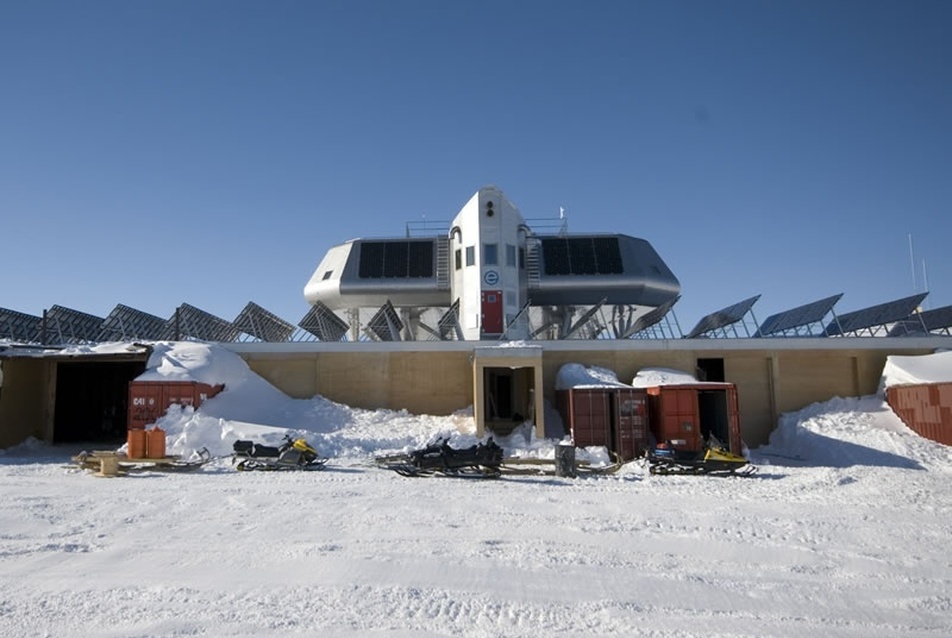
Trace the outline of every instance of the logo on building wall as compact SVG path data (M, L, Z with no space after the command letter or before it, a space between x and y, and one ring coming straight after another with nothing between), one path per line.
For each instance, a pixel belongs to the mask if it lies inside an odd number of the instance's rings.
M495 286L499 281L499 275L497 271L493 270L485 271L484 277L484 281L486 285L491 286Z

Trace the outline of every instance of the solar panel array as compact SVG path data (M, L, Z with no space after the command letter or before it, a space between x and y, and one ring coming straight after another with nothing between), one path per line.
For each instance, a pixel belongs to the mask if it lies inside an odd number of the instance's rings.
M622 338L631 338L646 333L649 329L659 325L680 298L680 295L673 299L653 309L637 318L626 331L619 336Z
M322 302L316 302L300 321L298 326L323 341L341 341L348 332L348 324L338 316Z
M829 323L824 331L827 336L841 336L857 334L868 332L870 336L875 336L879 331L884 333L888 325L908 319L920 305L928 293L920 293L915 295L873 306L839 316Z
M932 333L952 335L952 306L946 306L936 309L914 313L906 319L898 322L890 329L889 336L921 335L927 333Z
M749 298L708 315L701 319L695 327L685 338L697 338L701 336L727 327L742 321L747 313L750 312L753 306L759 299L761 295L759 295Z
M391 302L388 300L376 313L367 324L367 329L377 337L380 341L401 341L400 334L404 326Z
M542 256L545 275L584 275L619 274L623 272L623 267L618 237L550 237L541 239Z
M810 327L821 323L843 295L843 292L829 297L772 315L763 322L754 337L762 337L772 335L788 335L791 330L797 336L801 336L801 328L805 329L806 334L811 334Z
M234 321L233 326L238 332L246 334L265 342L287 342L294 331L293 325L268 311L253 302L249 302Z
M62 344L69 343L77 344L88 343L94 343L98 341L104 319L87 313L60 306L54 305L46 314L45 341Z
M0 308L0 338L18 342L31 343L39 342L42 325L42 318L12 310Z
M157 340L171 339L170 321L127 306L118 304L101 324L98 340L103 341Z
M184 302L177 310L172 320L176 339L181 340L191 339L214 342L233 342L237 336L238 332L230 322Z
M407 240L405 241L364 241L360 243L360 253L358 273L359 278L428 278L434 276L434 240Z

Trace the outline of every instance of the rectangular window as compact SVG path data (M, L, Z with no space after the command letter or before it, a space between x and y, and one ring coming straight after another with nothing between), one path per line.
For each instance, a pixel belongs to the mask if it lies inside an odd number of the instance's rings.
M491 266L498 264L498 248L497 244L484 244L484 265Z
M461 249L455 249L455 270L460 270L462 267L462 258Z
M505 294L505 298L507 306L515 306L517 302L517 297L515 291L507 290Z
M506 265L510 267L516 267L516 246L507 243L506 248Z
M525 266L525 249L521 247L519 249L519 268L524 270Z
M329 280L333 273L333 270L328 270L330 271L326 271L322 279L323 281Z
M465 249L466 266L471 266L475 265L475 246L467 246Z

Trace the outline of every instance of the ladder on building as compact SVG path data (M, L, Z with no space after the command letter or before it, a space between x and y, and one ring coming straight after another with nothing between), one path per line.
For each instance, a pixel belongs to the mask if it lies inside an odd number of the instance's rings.
M437 282L437 286L439 290L450 290L449 238L444 236L437 239L437 262L436 266Z

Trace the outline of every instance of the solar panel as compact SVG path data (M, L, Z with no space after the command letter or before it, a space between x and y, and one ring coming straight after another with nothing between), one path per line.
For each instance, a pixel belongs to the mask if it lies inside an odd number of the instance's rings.
M824 332L829 336L840 336L857 333L861 331L868 331L871 337L877 333L872 329L877 328L884 330L887 325L907 319L920 305L929 293L920 293L915 295L873 306L835 317L827 326Z
M12 310L0 308L0 338L19 342L34 343L39 342L42 323L42 318Z
M915 313L906 319L897 323L890 329L889 336L901 336L927 333L952 334L952 306L947 306L936 309Z
M821 323L844 293L840 293L829 297L772 315L764 321L754 336L759 337L783 333L791 330L796 331L801 328Z
M404 326L391 302L388 300L377 312L367 324L367 329L373 333L380 341L400 341L400 334Z
M177 310L170 323L174 328L175 338L181 340L188 338L212 342L231 342L236 339L238 332L232 323L205 311L184 303Z
M233 325L236 330L266 342L286 342L294 331L294 326L253 302L249 302L234 321Z
M171 338L171 329L168 320L144 312L124 305L118 304L106 318L103 322L97 340L102 341L125 341L137 339L148 340L161 340Z
M460 302L458 297L446 312L445 311L438 321L438 330L442 340L450 340L455 337L458 340L463 340L463 336L458 316Z
M637 318L627 330L623 332L620 338L629 338L643 332L661 322L662 320L676 303L680 299L680 295L673 299L653 309Z
M348 332L348 324L321 302L316 302L297 325L322 341L341 341Z
M760 294L732 305L720 310L701 319L695 327L685 338L696 338L712 331L725 328L742 320L752 307L759 300Z
M433 277L434 267L434 240L409 240L405 241L361 241L358 274L359 278L420 278Z
M93 315L57 305L54 305L46 314L46 326L45 343L52 343L71 344L96 342L100 334L104 319Z
M623 269L618 237L586 237L558 237L540 238L545 275L577 275L620 274Z

